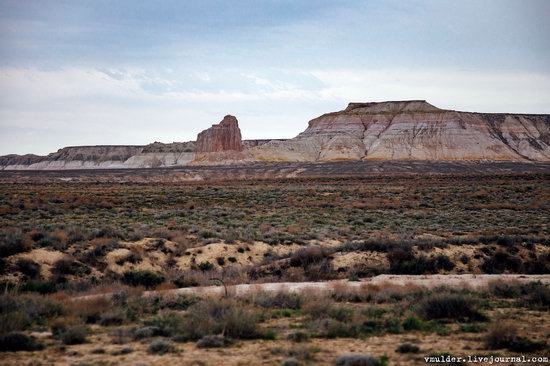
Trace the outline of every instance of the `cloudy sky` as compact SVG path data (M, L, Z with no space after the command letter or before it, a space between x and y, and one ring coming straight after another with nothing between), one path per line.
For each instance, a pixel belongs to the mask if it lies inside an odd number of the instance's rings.
M85 0L0 0L0 154L17 153L46 154L64 146L99 144L145 144L155 141L167 142L193 140L198 132L221 120L225 114L237 115L244 138L290 138L303 130L309 120L323 113L343 109L349 101L375 101L424 98L438 107L471 111L550 113L550 0L409 0L365 1L353 0L203 0L199 1Z

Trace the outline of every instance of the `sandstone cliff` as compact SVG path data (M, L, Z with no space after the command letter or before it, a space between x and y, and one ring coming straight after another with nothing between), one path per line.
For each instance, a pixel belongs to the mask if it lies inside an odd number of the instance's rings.
M239 162L246 162L250 160L250 156L243 151L244 147L241 136L241 132L236 117L230 115L226 115L221 122L199 133L197 137L196 146L196 154L193 163L198 164L229 164Z
M199 133L197 137L196 148L196 154L230 151L242 151L243 147L240 129L236 117L230 115L226 115L221 122Z
M19 156L15 155L9 155L5 157L0 157L1 168L5 170L17 170L21 169L44 170L71 169L90 169L113 168L122 167L124 162L129 158L140 152L144 146L130 146L104 145L102 146L82 146L66 147L59 150L46 156L28 155ZM7 157L12 157L9 159L4 159Z
M272 142L249 150L256 160L292 161L382 160L491 160L550 161L550 115L506 114L474 113L440 109L424 101L397 101L376 103L350 103L345 110L326 114L310 121L307 129L293 139L281 142Z
M550 115L463 112L440 109L422 100L373 103L350 103L345 110L325 114L310 121L306 130L293 139L285 140L242 140L237 118L227 115L221 122L199 133L196 142L155 143L144 146L85 146L64 148L46 156L28 155L7 155L0 158L0 170L32 169L36 170L115 168L142 168L183 166L193 164L216 165L269 161L305 162L351 160L477 160L550 162Z

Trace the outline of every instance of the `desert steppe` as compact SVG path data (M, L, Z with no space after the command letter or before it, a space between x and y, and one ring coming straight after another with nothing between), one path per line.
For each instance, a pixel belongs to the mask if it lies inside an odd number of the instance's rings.
M251 164L240 166L206 166L143 170L43 171L0 171L1 283L2 346L27 350L3 353L2 364L147 365L332 365L340 359L345 366L357 358L368 364L423 365L425 356L544 356L548 351L550 259L550 176L547 164L504 162L368 162Z

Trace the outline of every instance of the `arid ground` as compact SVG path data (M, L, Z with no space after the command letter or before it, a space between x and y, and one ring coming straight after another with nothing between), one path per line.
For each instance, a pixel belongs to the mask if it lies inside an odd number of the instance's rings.
M3 364L183 365L324 365L425 364L423 356L512 355L549 356L550 302L550 174L548 165L503 163L365 163L303 164L273 164L242 167L194 167L183 169L40 172L0 172L0 282L5 293L0 297L0 345ZM328 283L326 291L311 289L266 291L266 285L280 283ZM259 284L244 293L235 293L233 284ZM218 285L218 292L200 291L200 287ZM486 274L494 275L481 286L474 286ZM432 281L426 288L421 282L422 278Z

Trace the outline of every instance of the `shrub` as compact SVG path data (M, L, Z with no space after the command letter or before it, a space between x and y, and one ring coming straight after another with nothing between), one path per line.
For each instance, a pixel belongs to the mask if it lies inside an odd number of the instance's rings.
M131 286L143 286L146 288L150 289L164 282L165 278L161 275L154 272L148 271L128 271L123 273L123 282Z
M485 331L486 328L483 326L479 324L475 323L465 323L460 325L460 331L468 333L480 333L484 331Z
M21 333L12 332L6 334L0 335L0 352L32 351L39 350L45 348L42 344L35 342L37 341L33 338Z
M183 338L191 340L197 340L207 335L219 334L223 332L227 337L238 339L246 339L261 338L262 334L258 331L258 315L250 309L232 300L217 300L205 299L191 306L188 310L188 314L181 329Z
M475 320L486 320L486 317L481 314L476 308L473 299L457 294L436 294L428 297L421 301L417 308L418 314L426 320L438 319Z
M488 284L488 288L489 292L495 296L503 298L514 298L520 295L520 287L518 284L501 281L497 281L493 281Z
M58 338L61 339L62 343L66 345L72 345L85 343L87 340L87 335L89 334L89 330L86 326L79 324L71 325L65 328L58 331Z
M413 344L409 343L402 343L396 348L396 352L401 353L416 353L420 351L419 347Z
M148 348L148 353L155 354L163 354L168 353L175 352L176 349L173 344L169 341L162 339L156 339L151 342L151 343Z
M530 274L550 274L550 253L545 253L547 254L536 256L535 260L525 262L525 273Z
M444 255L439 255L429 261L429 266L432 272L436 273L440 271L440 270L451 271L455 266L455 264L450 260L448 256Z
M309 335L306 333L298 331L297 331L289 334L287 338L289 340L300 343L300 342L304 342L308 340L309 340Z
M40 265L33 261L28 259L22 258L21 258L17 260L16 265L16 270L17 270L32 279L35 279L40 276Z
M379 360L369 355L363 354L349 354L345 355L342 355L337 358L335 362L335 366L380 366L381 364Z
M390 263L390 272L394 274L409 274L416 275L423 274L427 272L430 266L428 260L424 257L416 257L409 246L406 248L397 248L389 252L387 256Z
M70 245L71 244L85 240L89 235L89 234L84 228L80 227L72 227L68 229L67 234L67 241Z
M412 316L405 319L402 324L403 329L407 331L416 330L421 330L423 326L423 324L422 320L421 320L416 317Z
M523 267L523 263L521 259L502 251L497 251L490 257L485 260L481 267L485 273L494 274L499 274L505 272L511 272L516 273L521 272Z
M317 336L329 338L355 338L360 336L363 331L363 329L360 324L351 322L350 323L344 322L329 318L325 318L313 321L308 323L308 327L318 332Z
M137 340L154 337L157 336L161 336L163 332L162 331L159 327L155 326L147 326L139 328L138 328L134 331L133 338Z
M203 262L202 262L198 265L198 269L202 271L209 271L213 269L214 267L215 266L211 263L207 261Z
M196 297L192 297L187 295L183 295L171 296L167 296L162 298L159 304L160 309L182 310L186 310L192 305L198 302L200 300Z
M539 282L534 282L525 285L521 287L522 294L525 294L521 302L526 306L530 307L534 307L544 309L550 309L550 287L547 286Z
M300 309L302 302L302 298L298 294L287 292L282 291L272 294L265 292L261 292L257 293L254 299L255 304L265 308L293 309Z
M113 307L113 305L109 298L99 297L94 298L82 299L77 301L73 301L69 303L71 313L79 318L86 323L92 324L97 322L101 319L104 314L108 314L109 310Z
M29 281L22 284L19 288L20 292L36 292L40 294L46 294L53 293L57 291L57 287L53 282L45 281L38 281Z
M84 266L73 259L65 258L67 259L61 259L55 262L52 266L51 270L54 275L59 276L72 275L83 274L90 271L88 269L84 268Z
M328 256L323 249L319 247L306 247L298 250L293 253L290 258L290 266L295 267L302 267L305 269L313 264L320 262Z
M281 365L284 366L300 366L300 363L296 358L292 357L291 358L287 358L282 361Z
M543 342L535 342L518 335L518 330L514 325L504 322L500 322L493 325L486 336L486 346L490 349L507 349L513 352L531 352L543 349L547 345Z
M200 348L218 348L225 347L231 344L233 342L227 338L221 335L207 335L200 339L197 343L197 347Z
M65 311L62 305L47 298L36 295L27 294L21 295L6 294L0 296L0 333L15 331L21 331L34 324L39 325L43 325L46 320L60 315Z
M0 257L7 257L19 253L31 250L31 244L29 240L19 231L16 232L11 232L0 235Z
M118 325L122 324L126 319L125 313L120 310L113 310L105 313L101 314L99 321L99 324L103 326L107 326Z
M303 306L303 313L307 315L312 319L320 319L325 317L334 309L334 304L329 299L323 298L314 298L308 300Z
M184 318L180 315L174 312L166 312L158 315L149 320L145 321L146 326L152 327L157 329L156 333L161 336L173 336L177 334L184 323Z

